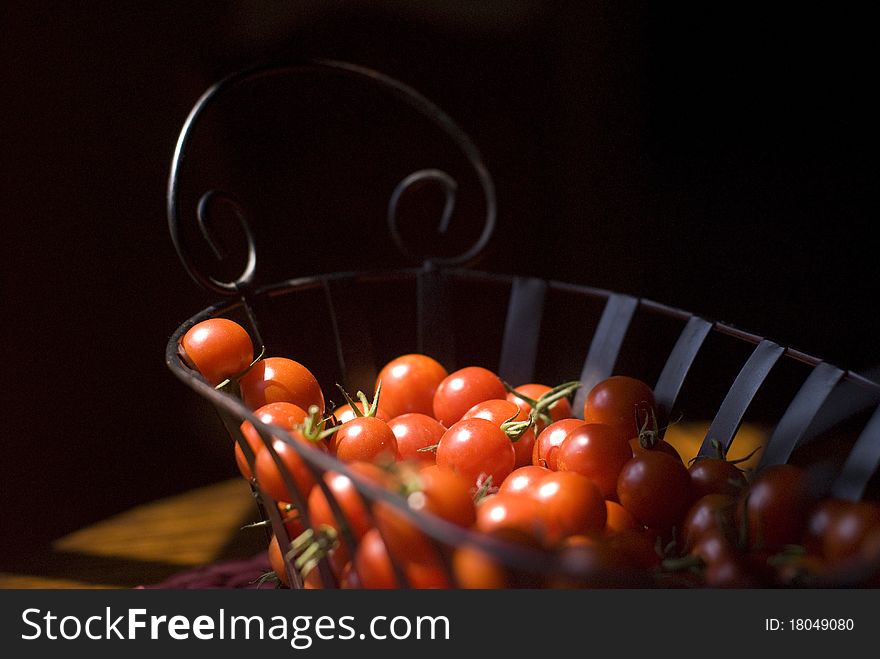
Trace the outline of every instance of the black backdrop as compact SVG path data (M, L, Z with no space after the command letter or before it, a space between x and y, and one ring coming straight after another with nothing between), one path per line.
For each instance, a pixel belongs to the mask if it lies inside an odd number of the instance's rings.
M37 544L137 503L230 476L235 470L211 412L164 369L162 349L179 322L214 300L187 279L168 239L164 210L166 178L177 131L200 92L221 76L252 64L304 55L348 60L383 70L420 90L455 117L481 148L498 185L500 228L482 268L547 276L641 295L726 321L863 372L880 363L877 267L868 224L877 178L873 63L878 55L867 14L837 7L823 9L750 7L737 3L698 8L636 3L450 2L388 2L223 2L197 9L197 3L57 3L4 3L0 13L0 147L3 241L3 452L0 556L31 551ZM297 262L304 271L323 264L306 259Z

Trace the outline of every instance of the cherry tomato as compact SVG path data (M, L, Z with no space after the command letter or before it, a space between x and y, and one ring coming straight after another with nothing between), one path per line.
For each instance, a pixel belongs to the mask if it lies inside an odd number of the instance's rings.
M540 505L536 499L526 494L498 494L487 497L477 507L476 528L482 532L499 536L508 540L532 544L536 541L542 545L547 545L548 531L540 510Z
M638 530L641 528L636 519L617 502L606 500L606 519L605 532L610 535L627 530Z
M661 558L656 549L656 544L649 535L637 528L626 528L609 535L603 539L604 544L618 555L624 555L631 564L643 570L654 568L660 565Z
M281 551L279 542L276 536L272 535L267 552L270 565L273 571L284 586L290 587L290 584L283 556Z
M539 481L533 490L533 496L539 504L540 515L544 523L546 542L550 545L555 545L568 536L598 531L604 528L607 516L605 502L600 491L591 480L575 472L561 472L552 472Z
M469 482L451 470L434 465L422 470L417 477L419 488L406 496L406 505L413 511L433 515L453 524L466 528L473 525L476 515ZM376 522L391 555L400 562L430 566L438 561L437 544L420 530L417 525L392 505L383 501L377 501L374 506Z
M616 495L618 475L623 467L632 457L632 452L626 435L618 428L603 424L592 423L579 425L570 433L559 447L557 455L557 466L560 471L574 471L592 480L598 486L604 498L614 498Z
M817 537L821 555L831 564L843 563L858 556L865 539L872 530L880 527L880 506L872 502L853 502L828 499L819 504L810 516L807 528L807 536Z
M627 439L638 436L641 424L652 415L657 418L657 408L652 388L642 381L628 376L612 376L596 384L586 397L583 410L585 423L601 423L617 427L626 431Z
M453 557L453 570L458 586L464 589L500 589L509 587L510 583L506 569L501 565L488 553L477 547L470 545L465 545L455 550Z
M419 413L407 413L393 419L388 423L396 439L399 455L402 460L411 460L418 464L428 465L436 463L434 451L419 451L419 449L437 445L446 430L442 425L432 417Z
M472 407L462 416L462 420L473 418L482 418L490 421L498 426L507 421L527 421L528 413L519 407L515 403L505 399L493 399L478 403ZM515 459L514 468L531 464L532 453L535 441L535 432L534 427L530 427L513 442L515 453Z
M387 461L392 462L398 459L398 451L397 444L394 434L388 424L376 417L357 417L343 424L333 437L333 444L337 458L344 462L362 461L367 462Z
M444 378L435 391L432 403L433 416L447 428L461 419L464 414L473 406L486 400L499 399L505 399L507 392L502 382L495 373L481 367L471 366L456 371Z
M393 359L382 368L377 378L376 385L383 384L379 401L392 418L409 413L417 413L430 416L433 414L433 403L434 395L438 387L448 374L445 368L438 362L429 356L421 354L408 354Z
M710 494L724 494L734 497L739 495L748 485L744 474L736 465L721 458L706 457L697 459L689 468L693 488L695 497L701 497Z
M368 589L394 589L400 587L389 554L378 530L373 527L364 534L358 546L354 562L354 567L362 587Z
M558 553L557 564L563 572L551 579L550 588L602 588L625 587L645 587L647 579L645 571L637 569L627 555L614 551L607 543L598 542L591 544L579 544L564 546Z
M198 371L212 386L216 386L226 379L243 372L253 361L253 346L250 337L244 328L233 321L223 318L212 318L198 323L188 330L182 339L180 345L181 356L188 365Z
M294 499L270 451L263 449L256 455L254 471L257 483L262 491L276 501L290 501ZM308 496L309 491L314 484L314 476L305 461L293 446L289 442L276 437L271 444L280 459L281 463L302 497ZM310 441L295 431L290 436L303 451L313 450L318 451L326 451L324 444Z
M341 511L356 542L372 527L372 520L366 505L354 482L345 475L334 472L327 472L324 476L324 480ZM341 533L340 525L329 502L320 487L315 484L310 493L308 499L308 507L310 519L313 528L318 529L324 524ZM375 484L383 487L389 484L389 475L374 465L367 463L352 463L347 466L356 474Z
M540 481L546 476L552 473L549 469L532 465L527 465L516 469L512 471L499 487L498 494L511 493L522 493L533 494L539 481Z
M555 422L547 426L537 437L533 448L532 459L532 464L538 466L545 467L554 471L558 469L557 459L558 453L558 448L569 434L576 428L585 424L580 419L566 418Z
M253 409L275 402L290 402L308 411L311 405L318 406L320 415L324 410L324 397L319 385L313 374L303 365L293 360L281 357L271 357L258 361L239 382L244 402Z
M620 471L617 483L617 494L620 504L641 523L649 527L663 531L679 524L687 511L692 499L690 477L687 470L681 462L662 452L646 451L630 459Z
M775 551L783 549L786 544L795 544L799 542L806 524L807 517L812 501L805 472L799 468L792 465L785 464L771 466L760 472L745 492L741 494L737 510L739 523L744 513L748 517L748 548Z
M735 524L734 517L735 500L731 495L711 493L701 497L689 509L682 527L681 534L685 550L689 551L708 530L715 529L725 532L732 530Z
M255 415L264 423L278 426L288 431L292 431L296 426L304 421L307 415L303 409L290 403L272 403L262 407L255 411ZM255 458L264 446L262 439L250 421L246 420L241 424L240 429ZM236 441L234 451L237 465L243 477L249 481L253 478L253 474L242 449Z
M547 410L552 423L564 419L572 417L571 404L567 399L563 398L552 404ZM534 400L538 400L542 396L553 388L542 384L531 383L515 387L516 391ZM522 409L525 415L531 412L533 406L512 392L508 392L506 398ZM535 430L536 435L541 433L548 424L543 419L539 418Z
M463 476L472 484L476 484L479 479L491 476L493 484L500 484L514 468L515 454L513 445L508 436L495 424L485 419L474 418L460 421L451 426L440 439L436 454L436 464L449 468Z

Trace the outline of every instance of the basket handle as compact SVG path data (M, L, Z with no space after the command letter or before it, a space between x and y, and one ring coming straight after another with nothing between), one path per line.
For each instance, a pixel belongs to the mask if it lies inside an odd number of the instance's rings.
M174 151L167 192L167 212L170 234L179 258L192 279L205 289L224 296L237 295L252 286L256 263L256 251L252 232L246 212L242 205L229 194L220 190L205 191L198 205L197 218L202 236L218 260L222 260L225 250L215 240L211 231L211 210L217 203L224 202L229 205L242 228L246 241L247 261L240 275L231 281L221 281L202 271L196 264L188 250L181 233L180 173L190 140L196 126L208 107L229 90L261 78L280 76L292 76L304 70L327 70L370 81L416 110L442 130L463 154L473 169L482 189L486 209L483 228L477 239L461 253L452 256L420 255L409 248L398 229L398 203L415 186L428 182L440 185L445 193L446 202L438 227L440 234L445 233L451 220L456 199L457 183L449 174L437 169L423 169L408 175L394 189L389 204L387 220L392 239L402 255L414 261L445 266L467 266L475 261L488 243L494 230L497 212L494 183L476 146L458 125L436 105L410 87L390 77L367 68L347 63L325 60L314 60L289 65L262 67L233 74L216 83L203 94L191 110L183 126Z

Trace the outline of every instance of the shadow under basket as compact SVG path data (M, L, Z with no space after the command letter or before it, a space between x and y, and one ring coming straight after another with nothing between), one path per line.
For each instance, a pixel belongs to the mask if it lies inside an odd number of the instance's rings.
M173 373L216 407L225 425L252 463L253 456L238 427L246 419L254 425L284 476L292 502L308 529L307 492L299 491L272 447L272 437L286 437L284 430L263 423L237 397L215 389L180 360L177 345L188 329L201 320L224 316L240 322L269 356L287 356L310 368L329 400L340 384L347 390L372 392L378 370L396 356L416 352L431 355L450 371L473 364L493 370L509 383L581 381L571 407L579 412L592 385L615 373L637 377L652 385L663 418L705 421L708 427L698 454L711 455L714 441L729 449L744 421L768 429L756 467L792 462L807 469L819 495L853 500L878 498L880 450L880 386L856 374L751 333L648 300L563 282L467 269L490 237L495 219L494 188L476 149L446 115L412 90L377 73L340 63L313 62L237 74L217 84L202 97L187 121L178 144L169 187L169 219L173 240L188 271L198 283L226 298L179 325L167 344L166 363ZM243 213L234 205L248 247L243 274L226 283L202 274L181 227L181 165L195 127L207 108L230 89L298 74L303 70L368 79L434 120L471 163L484 192L487 220L479 240L457 257L423 259L420 266L379 271L329 273L258 286L253 281L256 259L252 232ZM457 548L476 547L508 570L512 584L527 586L577 576L577 569L540 550L495 539L410 510L404 500L360 478L332 456L291 443L328 499L342 531L338 540L350 556L355 556L356 539L322 476L330 471L350 476L371 512L379 502L392 506L431 540L446 585L457 585L452 562ZM397 203L412 183L427 180L449 184L442 171L426 170L404 180L395 191L388 217L394 242L403 245L396 223ZM261 510L282 547L291 545L277 505L253 485ZM206 208L219 193L211 188L194 205L204 239L211 240ZM646 587L645 574L613 574L603 585ZM327 588L338 584L329 560L323 558L311 576ZM304 586L293 549L285 555L290 586ZM393 566L399 587L419 585L397 562Z

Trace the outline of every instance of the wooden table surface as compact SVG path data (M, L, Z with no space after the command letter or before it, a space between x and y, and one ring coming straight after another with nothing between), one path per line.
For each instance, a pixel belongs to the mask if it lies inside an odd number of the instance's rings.
M68 535L54 542L49 550L19 561L0 573L0 588L126 588L159 583L178 572L226 559L248 558L265 548L265 534L259 529L241 529L243 525L258 519L256 505L247 483L240 479L233 479L139 506ZM665 438L677 448L686 461L695 455L709 425L705 423L682 423L671 425ZM737 434L729 457L741 457L762 446L767 436L766 429L744 425ZM758 450L742 468L754 465L761 456Z

